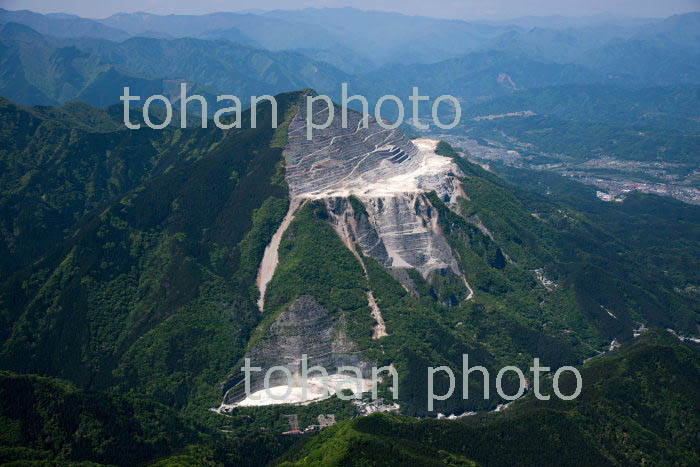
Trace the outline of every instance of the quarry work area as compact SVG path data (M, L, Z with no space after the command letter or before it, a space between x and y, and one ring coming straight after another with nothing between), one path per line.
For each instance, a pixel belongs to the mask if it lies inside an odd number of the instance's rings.
M349 112L347 128L343 128L339 119L334 119L330 127L319 131L311 142L305 138L306 110L302 108L289 125L288 143L283 153L287 163L286 176L292 200L306 199L325 200L339 235L353 237L343 239L348 246L359 244L364 254L375 258L387 268L415 268L425 277L437 270L448 269L459 275L455 259L437 224L437 215L425 194L433 191L449 205L455 205L458 196L465 196L457 177L462 173L451 158L435 154L437 140L422 138L411 141L399 130L382 128L374 117L369 117L367 128L363 128L361 114ZM315 119L325 120L327 108L320 103L313 110ZM362 202L364 212L354 212L357 207L345 200L352 195Z
M361 114L349 113L347 129L342 127L339 119L335 119L330 127L316 132L313 140L306 140L306 109L301 109L291 121L288 130L288 141L283 153L286 163L286 178L290 194L289 210L265 251L258 273L259 309L265 314L265 292L278 264L278 249L285 232L294 220L295 214L307 201L316 200L326 204L329 221L345 245L353 252L364 269L363 256L373 257L407 288L412 286L406 270L415 269L428 281L437 273L458 276L469 291L467 300L472 298L473 292L439 226L438 215L427 194L434 191L449 207L456 208L457 196L465 196L458 178L462 173L453 159L435 153L438 140L423 138L411 140L398 130L384 128L371 116L365 129L362 124ZM237 406L266 405L285 403L305 403L322 398L324 394L321 381L313 381L313 388L303 398L299 381L302 353L328 370L330 378L327 394L332 394L347 383L342 375L334 372L339 366L350 363L364 369L362 378L368 378L369 363L364 361L355 344L348 338L343 320L319 305L312 296L304 295L297 300L273 322L266 336L246 353L252 364L263 370L251 376L251 394L244 394L242 374L234 376L222 405L222 410ZM368 290L368 310L377 322L372 332L374 340L384 338L391 330L386 328L378 305ZM293 385L289 388L286 376L278 372L269 381L270 394L265 392L263 375L276 364L286 367L292 375ZM320 104L313 119L325 120L326 107Z

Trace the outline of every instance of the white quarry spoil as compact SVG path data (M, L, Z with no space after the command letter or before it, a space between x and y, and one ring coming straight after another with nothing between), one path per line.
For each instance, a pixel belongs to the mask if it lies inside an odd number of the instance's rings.
M381 312L371 291L367 292L368 303L372 311L372 315L377 323L374 328L372 338L375 339L379 339L388 335L386 331L386 326L383 319Z
M401 163L392 162L393 157L385 157L396 153L400 154L403 149L390 143L393 130L383 130L389 142L381 145L377 144L371 151L354 158L353 165L343 165L348 173L341 177L333 177L323 172L333 172L335 168L339 168L338 161L317 162L310 167L310 172L302 179L297 179L297 171L308 168L308 159L300 160L298 165L288 166L290 188L295 196L314 199L321 199L354 195L363 198L386 198L404 195L408 193L427 192L434 190L443 195L448 194L450 198L456 191L454 183L458 183L455 177L447 174L461 173L451 158L438 155L434 152L438 141L426 138L405 141L404 145L410 147L411 155L405 155ZM342 144L342 139L336 138L332 144ZM316 155L324 154L320 151ZM331 150L332 146L325 149Z
M266 247L263 258L258 271L257 280L257 284L260 294L257 304L260 311L262 312L264 308L264 298L267 285L272 278L278 262L278 248L281 240L284 233L291 223L295 213L302 201L298 199L291 199L289 209L286 215L278 229L273 236L270 243Z
M234 407L240 407L261 406L283 404L304 404L322 400L332 396L345 389L352 391L356 395L360 396L364 392L372 391L372 382L369 378L359 380L352 376L341 374L334 374L328 376L326 392L324 389L324 380L320 377L308 377L307 382L306 398L304 396L301 382L297 381L292 386L282 385L272 387L268 389L262 389L254 392L244 399L232 405L222 404L218 411L225 411Z

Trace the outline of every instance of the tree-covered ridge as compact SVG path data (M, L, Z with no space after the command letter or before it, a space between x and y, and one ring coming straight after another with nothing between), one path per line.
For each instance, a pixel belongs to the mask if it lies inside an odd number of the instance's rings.
M6 278L14 272L30 264L70 234L92 214L143 183L182 156L183 145L189 138L192 145L195 137L194 132L183 136L178 132L149 130L139 131L126 130L108 111L77 103L58 108L40 108L26 109L0 97L0 119L2 126L0 141L0 179L2 186L0 194L1 229L4 237L0 245L0 277ZM222 136L218 135L209 140L210 145Z
M580 397L567 403L553 397L548 401L538 401L532 395L511 405L503 412L469 416L456 421L436 420L417 420L407 417L379 414L342 423L329 429L303 445L293 449L281 459L284 465L402 465L409 462L427 465L695 465L700 457L697 441L700 430L699 405L700 349L680 343L677 338L665 332L653 331L609 354L593 359L581 369L584 385ZM571 381L561 377L562 392L571 391ZM549 385L542 393L552 395Z
M0 375L0 418L3 428L0 438L0 463L16 465L154 465L189 465L254 466L264 464L281 455L294 443L295 439L262 430L249 430L230 435L202 424L179 413L172 408L145 398L125 396L111 393L80 390L65 381L32 375L19 375L3 371ZM326 410L336 410L330 404Z
M8 209L20 209L34 222L40 238L50 231L54 237L36 245L21 238L16 242L33 250L16 252L9 264L19 271L3 280L1 296L3 328L2 367L63 377L83 387L95 389L118 388L121 392L145 395L179 409L198 399L197 407L215 405L218 397L217 385L239 357L258 318L254 280L263 250L287 209L287 190L282 177L280 139L271 125L270 105L258 108L258 130L250 130L249 113L243 116L245 130L206 129L88 133L77 130L55 132L57 138L30 142L47 153L47 163L38 151L7 151L5 160L16 164L15 175L27 170L27 164L36 164L33 184L7 177L45 209L63 209L54 215L65 223L36 223L32 207L10 190L3 198ZM7 118L26 118L30 125L51 125L52 120L41 120L20 109L8 109ZM297 102L298 93L277 97L280 114ZM90 150L89 141L96 140L100 149ZM115 175L101 168L113 163ZM12 214L7 219L18 223L22 216ZM111 189L100 195L98 188L105 185ZM126 174L128 183L118 180L121 173ZM74 204L67 203L66 195L77 200ZM120 156L136 166L129 168ZM132 137L142 145L129 144ZM42 193L54 204L45 203Z
M697 262L700 257L700 210L695 206L659 196L636 194L629 196L621 203L601 203L596 196L596 189L576 182L556 174L503 167L498 170L499 174L513 183L541 196L525 198L527 208L533 212L539 212L542 208L542 196L556 199L562 204L583 214L590 222L609 235L622 240L617 248L624 260L639 264L638 272L644 272L651 280L664 286L667 290L682 291L676 298L692 300L694 294L688 293L700 280L700 269ZM693 335L693 323L686 330ZM684 307L670 307L670 312Z
M141 464L156 458L167 456L189 444L210 440L213 434L204 428L182 418L171 408L146 400L79 390L69 383L51 378L2 372L0 376L0 419L3 425L0 461L4 463L14 460L40 460L45 459L74 462L87 461L109 464Z
M179 82L187 82L189 93L204 93L211 107L217 106L215 95L232 93L247 102L250 96L281 93L312 86L324 90L335 88L339 82L348 81L349 76L328 63L316 61L294 51L273 51L256 48L240 42L233 44L226 40L206 40L187 37L172 40L146 37L135 37L119 42L83 37L77 39L57 38L42 35L26 25L10 22L0 25L0 62L7 71L0 75L0 93L24 105L58 105L77 100L101 107L117 104L125 86L131 88L131 95L142 96L141 105L148 96L158 94L179 96Z
M288 465L404 465L408 463L423 465L529 465L546 463L552 465L634 465L645 464L695 465L700 455L696 441L700 428L699 411L700 355L697 345L684 344L666 332L652 331L608 354L594 358L582 367L583 391L577 400L564 402L554 398L540 402L530 395L499 413L484 413L455 420L419 420L411 417L380 414L344 421L314 437L297 438L261 431L244 432L232 426L222 433L177 415L172 409L144 399L82 391L63 381L42 377L17 375L5 372L0 375L0 388L3 404L0 411L4 427L0 457L3 461L91 462L124 465L151 463L159 458L159 465L260 465L266 463ZM241 409L253 426L281 423L280 413L298 413L303 421L307 408L278 407L273 410ZM563 375L559 386L564 393L571 391L572 378ZM337 402L328 401L321 410L341 413ZM541 393L552 396L551 379L545 379ZM268 411L272 417L268 423L263 421Z
M447 144L440 143L444 154L453 156L467 176L463 179L464 187L470 199L461 201L461 214L473 220L475 215L489 230L490 236L512 261L505 264L504 271L521 267L531 271L540 268L556 284L538 306L555 323L568 324L569 328L588 335L592 331L602 338L629 337L631 329L641 323L653 326L670 327L688 334L698 333L697 296L678 292L695 273L686 273L687 266L698 261L691 255L673 259L676 253L687 247L689 253L699 246L700 217L696 207L651 197L646 205L632 199L618 206L600 206L600 201L571 203L571 199L583 199L581 194L558 200L541 192L544 187L519 188L456 155ZM435 201L439 210L450 220L443 228L453 236L464 238L465 221ZM680 228L684 234L666 245L654 234L655 241L645 241L638 229L644 229L651 234L655 228L677 236ZM478 288L487 274L478 272L475 279ZM659 275L657 260L667 266L663 273ZM464 251L462 261L473 253ZM660 216L655 212L665 208L666 213ZM656 258L652 261L643 251ZM563 323L562 313L568 314ZM675 225L669 227L672 218Z

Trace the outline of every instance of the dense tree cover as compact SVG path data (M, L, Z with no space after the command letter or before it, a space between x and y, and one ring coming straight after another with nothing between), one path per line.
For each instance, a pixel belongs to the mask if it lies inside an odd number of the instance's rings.
M595 237L614 239L596 247L595 239L587 240L588 245L595 246L597 253L605 252L609 258L618 257L617 261L608 260L605 264L593 256L588 262L606 265L609 273L627 277L629 282L636 283L648 292L638 298L639 306L653 315L657 325L665 327L676 326L690 334L697 333L697 319L686 310L698 310L697 295L692 292L692 287L700 282L698 259L700 258L700 208L673 199L637 193L629 196L621 203L604 203L597 199L594 188L586 186L556 174L509 168L499 167L498 172L517 186L527 209L533 212L546 212L548 203L555 198L562 207L582 213L591 225L595 225L600 233Z
M361 265L344 245L329 223L325 205L321 202L309 201L300 211L285 233L279 248L279 265L271 282L266 297L266 306L270 310L276 310L305 293L312 295L319 303L330 311L341 310L353 311L367 306L367 300L363 292L365 284Z
M16 123L2 128L14 132L6 141L17 144L3 154L17 165L6 179L27 170L20 164L35 163L37 173L51 175L53 169L70 175L26 185L26 196L44 204L41 193L55 193L56 205L71 213L61 226L49 222L35 227L55 232L56 239L37 244L32 252L17 251L7 267L12 267L2 285L3 367L63 377L105 399L124 393L131 400L144 400L151 404L164 404L177 416L193 417L204 433L232 433L214 444L186 446L202 440L177 441L155 454L139 448L142 461L173 454L165 463L212 461L235 465L256 465L278 454L294 440L278 436L289 427L283 413L298 413L302 428L315 422L319 413L334 413L339 421L355 415L355 408L336 399L308 407L290 406L241 410L227 417L207 411L220 402L220 384L243 354L251 333L261 318L255 303L258 294L255 279L263 251L288 209L287 188L283 176L281 151L286 143L286 127L296 112L298 93L277 97L281 119L278 132L271 128L269 105L258 108L258 130L222 131L216 129L119 131L109 126L111 114L93 110L106 123L104 128L89 128L79 107L25 109L7 103L5 119ZM144 144L130 147L123 157L146 165L127 169L134 182L112 186L113 191L100 197L84 179L101 183L110 173L88 171L110 159L109 147L134 135ZM34 127L54 127L58 138L73 139L74 148L85 147L88 138L99 140L103 151L67 151L51 140L42 143ZM8 200L5 205L26 210L26 222L16 231L31 227L31 208ZM34 162L32 149L38 146L49 155ZM48 449L39 454L43 458L60 458L60 452ZM82 202L60 204L66 191ZM84 459L109 462L95 454ZM249 115L245 113L243 128L249 127ZM126 164L115 158L114 165L121 168ZM126 440L134 430L124 430ZM28 142L19 137L24 129ZM14 242L27 244L22 236ZM26 440L17 445L34 446Z
M209 465L254 466L264 464L283 454L296 440L278 433L254 429L234 434L212 429L179 414L176 410L147 399L99 392L79 390L69 383L51 378L0 372L0 420L3 428L0 434L0 463L20 465L142 465L155 463L159 465ZM324 409L337 410L330 401Z
M75 101L62 107L44 107L24 108L0 97L0 171L0 209L3 240L0 244L0 277L5 277L32 262L76 229L88 216L164 170L171 164L183 156L182 150L190 150L202 135L195 132L184 135L181 131L127 130L122 123L121 108L98 109ZM221 138L220 134L202 143L200 151ZM154 122L158 122L159 109L154 108L152 114Z
M469 416L456 421L436 420L418 420L407 417L379 414L342 423L290 451L282 459L284 465L314 465L322 461L324 465L403 465L407 462L427 465L695 465L700 458L697 438L700 432L700 393L700 349L682 343L666 332L652 331L620 349L592 360L582 368L583 390L577 399L565 402L554 398L549 379L541 393L553 396L549 401L538 401L531 395L509 406L504 412ZM560 388L565 395L572 392L574 378L561 377Z
M1 245L0 276L5 277L32 262L73 231L76 225L88 214L107 202L144 182L168 153L168 133L151 131L133 132L129 131L101 133L87 130L83 125L73 123L88 116L83 109L75 106L54 111L55 118L45 118L40 109L36 111L21 108L3 99L0 103L0 117L2 121L0 156L2 187L0 198L3 238ZM107 114L94 109L95 120L110 121ZM77 116L72 120L63 117L63 113Z
M589 189L556 176L539 175L524 171L509 171L520 174L518 186L512 185L476 165L456 157L467 177L462 181L470 199L462 202L462 212L470 217L476 214L489 229L494 239L516 264L507 267L524 265L529 269L544 268L546 275L559 284L538 307L557 316L567 312L568 329L587 334L593 330L600 336L608 338L629 336L629 328L639 322L661 327L671 327L693 335L698 329L698 296L677 291L687 286L694 274L685 270L697 270L697 256L692 254L697 248L699 223L699 208L655 197L632 198L628 204L604 204L591 197ZM449 233L465 221L441 207L450 222L444 227ZM555 190L560 196L545 195L548 190ZM463 261L471 252L460 253ZM674 239L669 242L663 241L665 235Z
M32 246L30 251L17 250L7 265L16 269L34 264L4 279L0 296L4 343L0 355L4 368L60 376L89 389L118 388L121 392L143 395L181 409L197 398L199 409L218 400L217 384L239 357L259 316L254 302L257 292L251 289L264 248L286 211L287 191L282 176L279 140L271 126L270 105L258 109L258 130L221 131L215 128L207 129L89 133L77 129L55 132L56 139L32 139L27 143L14 134L9 139L18 147L6 151L3 160L17 167L2 173L8 177L8 189L3 199L6 209L22 209L24 216L8 212L7 221L26 222L7 229L21 235L12 241L25 247L33 242L21 236L26 226L35 237L51 237ZM41 120L22 109L6 108L6 119L25 119L25 123L3 129L20 132L34 125L50 127L52 120ZM32 224L34 205L63 221ZM281 113L294 104L297 94L278 97ZM32 203L17 202L23 188ZM15 174L36 174L23 183ZM90 140L94 140L99 150L90 148ZM123 145L123 156L113 154ZM36 164L33 172L25 166Z
M2 428L2 445L0 457L6 462L14 459L45 458L68 461L90 461L109 464L140 464L155 458L168 455L186 445L211 438L205 429L179 417L173 409L147 400L78 390L69 383L50 378L1 372L0 377L0 392Z
M315 411L310 407L279 406L272 409L241 409L234 419L257 429L250 431L234 426L225 426L224 431L213 430L188 420L169 408L144 399L82 391L65 382L48 378L1 373L0 386L3 404L0 409L3 425L1 459L5 462L50 460L74 463L90 462L134 465L157 460L157 465L262 465L268 463L288 465L404 465L410 463L421 465L629 465L650 464L695 465L700 457L697 441L699 430L700 349L694 344L682 344L676 337L661 331L652 331L616 350L588 361L582 368L583 390L578 398L570 402L556 399L547 375L540 391L552 399L539 401L531 394L499 413L484 413L455 420L419 420L411 417L380 414L343 421L317 436L292 437L259 430L268 426L286 430L283 414L298 413L302 425L313 422ZM319 404L320 413L337 413L341 420L350 414L336 398ZM560 379L559 387L564 394L573 392L574 378L567 372Z

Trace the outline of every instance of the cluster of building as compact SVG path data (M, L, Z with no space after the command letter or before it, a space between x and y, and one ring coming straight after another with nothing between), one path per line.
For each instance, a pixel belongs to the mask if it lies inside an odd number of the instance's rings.
M649 194L654 194L662 196L669 196L690 204L696 204L700 205L700 189L688 186L671 185L656 183L595 178L591 177L581 176L577 174L564 173L564 175L571 177L582 183L589 185L593 185L606 191L597 191L598 198L604 201L622 201L627 194L636 191Z
M477 414L477 412L471 411L469 412L465 412L459 415L452 414L448 415L443 415L445 414L439 413L437 415L437 419L441 419L454 420L469 416L472 416Z
M369 415L373 413L382 412L398 412L400 408L399 403L393 403L389 404L385 402L383 398L379 398L379 399L371 401L366 401L361 399L357 399L353 400L353 404L357 407L359 415L362 416Z
M553 163L539 164L531 163L532 156L524 157L517 151L508 148L496 141L489 141L485 144L465 136L453 135L438 135L442 139L464 151L464 155L474 162L481 164L498 161L506 165L518 167L528 167L534 170L551 171L573 178L582 183L602 188L597 193L598 198L604 201L617 202L623 201L627 194L635 191L663 196L669 196L690 204L700 205L700 189L696 188L700 170L694 169L688 174L689 166L682 164L657 161L643 161L621 160L606 156L579 162L565 155L553 154L542 154L559 161ZM600 177L600 170L614 171L618 174L615 179ZM530 145L511 140L512 146L526 151L531 149ZM645 174L658 181L637 181L640 173ZM625 174L629 174L629 179L624 179Z
M290 430L282 433L286 435L298 435L307 433L320 431L333 425L336 423L335 414L321 414L317 416L318 424L313 424L303 429L299 428L298 414L284 415L287 418ZM380 412L398 412L400 408L399 403L387 403L381 398L373 400L354 399L352 402L357 409L357 416L364 416Z
M290 430L282 433L286 435L296 435L319 431L329 427L336 423L335 414L319 414L317 418L319 424L313 424L308 426L302 430L299 429L298 414L292 414L290 415L285 415L289 422Z

